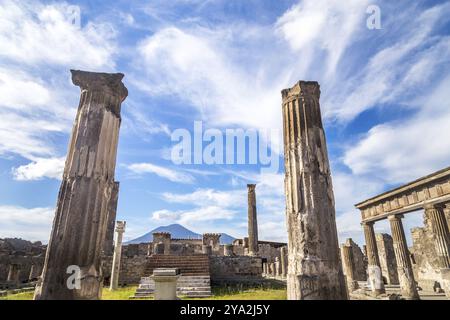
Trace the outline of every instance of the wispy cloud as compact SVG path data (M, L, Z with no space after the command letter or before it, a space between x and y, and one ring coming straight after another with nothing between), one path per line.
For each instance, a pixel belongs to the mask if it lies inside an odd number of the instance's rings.
M167 179L173 182L187 183L188 184L195 182L195 178L191 175L178 170L170 169L166 167L156 165L149 163L136 163L127 166L129 170L135 173L140 174L151 173L163 178Z
M39 158L28 164L13 168L12 172L15 180L22 181L36 180L40 180L44 178L49 178L54 179L61 180L64 168L65 160L64 156L61 158Z

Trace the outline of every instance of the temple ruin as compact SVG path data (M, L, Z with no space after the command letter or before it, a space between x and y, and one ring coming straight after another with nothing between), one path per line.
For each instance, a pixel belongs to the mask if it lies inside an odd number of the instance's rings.
M222 242L222 233L205 233L197 239L178 239L168 232L155 232L150 242L122 244L126 221L116 221L119 184L114 178L120 121L121 104L129 93L122 82L123 74L96 73L72 70L72 82L81 88L80 102L69 145L49 246L18 239L0 239L0 290L35 285L35 299L100 299L103 285L115 291L121 286L138 285L133 299L155 295L155 289L171 282L171 296L208 297L212 295L211 286L250 285L262 286L275 283L287 287L287 297L292 300L355 299L419 299L422 291L450 296L450 242L448 225L450 221L450 167L356 204L361 213L365 244L361 247L350 238L339 246L336 225L334 196L327 148L320 107L320 88L317 82L300 81L291 88L282 91L282 109L284 146L287 243L261 240L258 234L256 184L247 184L248 211L242 215L248 218L248 235L229 243ZM424 209L424 227L411 229L413 245L408 248L402 220L405 214ZM392 234L375 234L374 223L387 218Z
M373 293L377 295L384 293L384 279L391 279L390 271L383 276L376 239L373 227L376 222L388 218L391 227L394 252L402 297L410 299L419 299L418 288L432 290L441 289L450 297L449 277L450 259L450 249L448 219L448 209L450 201L450 167L434 173L359 203L355 206L361 211L362 223L366 239L369 268L369 275L372 284L379 284L371 286ZM412 254L407 246L405 231L402 223L403 215L423 209L425 228L416 228L412 230L413 242Z

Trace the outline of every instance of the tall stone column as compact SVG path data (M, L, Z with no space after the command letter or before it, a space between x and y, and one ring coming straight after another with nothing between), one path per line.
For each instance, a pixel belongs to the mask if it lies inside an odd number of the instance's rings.
M358 289L358 284L355 277L355 268L354 263L353 250L352 246L347 243L342 246L342 257L343 263L345 266L344 268L347 281L347 284L349 292L352 292Z
M286 249L285 247L281 247L280 250L280 254L281 272L281 276L284 278L286 278L287 274L286 255Z
M319 102L320 94L319 84L315 82L300 81L294 87L282 91L282 102L284 138L285 172L286 212L288 235L288 262L287 295L289 300L312 299L347 299L347 292L339 256L339 248L335 216L334 197L325 136L322 122Z
M120 269L122 246L123 233L125 232L126 221L117 221L115 230L117 235L116 236L114 248L114 253L112 262L112 266L110 286L111 291L115 290L118 288Z
M248 192L248 245L249 255L256 255L258 251L258 229L257 220L256 199L255 190L256 184L247 184Z
M104 245L108 221L108 208L113 200L115 185L114 176L119 133L121 104L127 95L127 90L122 81L124 74L96 73L72 70L72 82L81 88L81 97L70 141L51 234L46 254L41 283L36 288L34 299L62 300L89 299L100 299L102 283L101 256Z
M397 263L397 268L401 292L401 294L404 298L411 299L419 299L418 293L411 263L405 235L401 219L404 216L400 215L393 215L388 217L390 223L393 240L394 250Z
M438 255L440 267L444 269L450 268L450 241L449 230L446 219L443 207L439 205L434 206L427 206L425 209L427 217L430 219L433 236L435 243L436 251Z
M373 226L375 222L366 222L362 224L364 231L366 243L366 251L368 262L368 268L369 282L371 285L372 292L376 295L380 294L385 293L384 283L383 282L380 263L378 253L375 234Z

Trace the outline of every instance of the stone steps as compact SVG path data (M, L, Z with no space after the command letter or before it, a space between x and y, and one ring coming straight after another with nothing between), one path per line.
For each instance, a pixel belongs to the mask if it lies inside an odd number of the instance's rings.
M181 296L196 297L209 297L212 295L211 290L211 285L209 265L209 259L208 255L199 255L182 256L170 255L152 255L148 260L146 268L146 274L151 275L156 268L178 268L181 275L177 282L177 294ZM139 286L133 298L146 298L153 295L155 287L154 280L150 277L142 277Z

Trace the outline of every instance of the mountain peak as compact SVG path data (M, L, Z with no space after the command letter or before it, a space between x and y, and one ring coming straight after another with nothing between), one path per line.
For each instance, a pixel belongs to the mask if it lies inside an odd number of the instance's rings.
M130 244L147 243L153 241L153 233L158 232L166 232L170 233L172 238L177 239L202 239L202 234L196 233L179 224L174 223L169 225L163 226L158 227L143 235L127 242L124 244ZM222 233L221 240L221 244L231 244L235 238L226 234Z

